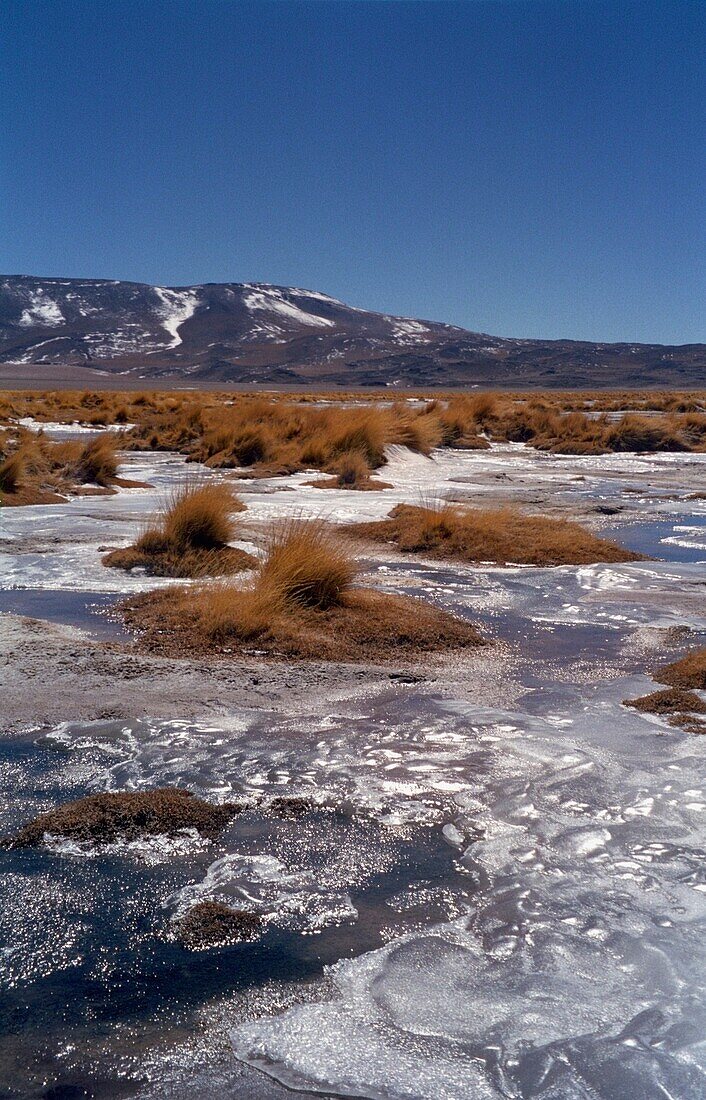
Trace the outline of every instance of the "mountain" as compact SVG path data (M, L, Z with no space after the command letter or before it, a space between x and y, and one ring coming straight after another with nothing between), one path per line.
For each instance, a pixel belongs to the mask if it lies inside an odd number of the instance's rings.
M655 385L693 387L706 385L706 345L673 346L508 339L472 332L442 323L391 316L355 308L319 292L259 283L206 284L187 287L163 287L119 281L0 276L0 364L32 369L33 377L50 379L59 367L82 367L118 375L158 380L337 386L389 386L412 387L478 385L511 387L634 386Z

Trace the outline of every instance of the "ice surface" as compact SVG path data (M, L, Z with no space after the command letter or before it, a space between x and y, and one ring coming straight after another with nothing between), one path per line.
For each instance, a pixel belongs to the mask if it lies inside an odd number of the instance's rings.
M488 766L455 795L454 839L476 832L460 860L477 888L471 916L403 937L374 952L336 964L329 973L336 989L333 999L234 1027L231 1036L236 1055L294 1087L394 1100L489 1096L625 1098L634 1096L686 1100L705 1094L706 1080L700 1060L706 971L703 839L704 742L683 736L653 737L619 705L625 683L575 692L562 724L501 714L484 726L493 747ZM478 741L486 740L476 708L451 704L450 710L476 724ZM602 709L615 700L597 728L596 694ZM689 786L695 775L703 777L697 789Z
M394 487L376 494L317 490L306 485L317 473L236 484L247 506L243 521L260 525L289 514L329 515L340 521L382 517L397 501L452 496L477 502L506 476L529 501L540 487L565 502L621 501L625 488L637 488L658 523L666 561L542 569L451 566L371 548L365 568L381 588L417 595L483 623L488 633L513 647L504 675L513 680L512 702L489 705L459 686L458 698L434 681L328 701L313 697L305 715L241 710L212 723L139 721L76 723L37 733L33 751L44 754L64 795L176 784L217 801L236 797L249 807L213 846L165 853L160 842L94 854L50 839L59 874L27 875L21 866L3 882L8 906L0 921L20 932L0 969L8 984L72 968L90 956L90 935L67 911L83 913L76 878L143 861L160 877L157 904L166 923L198 900L212 898L256 909L272 937L317 932L315 946L338 945L334 964L309 1002L281 1011L276 989L264 1015L231 1014L229 1028L236 1056L290 1086L330 1094L403 1100L535 1100L695 1100L706 1095L704 1044L706 741L621 705L655 688L646 670L664 658L666 628L706 629L702 563L678 558L676 540L698 541L703 502L683 499L704 469L705 455L552 456L511 445L480 452L438 452L429 459L395 447L380 475ZM130 456L121 472L156 487L51 507L8 510L2 513L2 584L132 591L156 582L102 569L99 545L125 545L186 468L178 455ZM305 795L317 808L300 820L275 821L266 808L277 795ZM6 767L0 811L13 815L21 768ZM22 781L32 807L43 789L30 772ZM675 484L684 481L681 498L669 499ZM137 907L128 891L119 903Z

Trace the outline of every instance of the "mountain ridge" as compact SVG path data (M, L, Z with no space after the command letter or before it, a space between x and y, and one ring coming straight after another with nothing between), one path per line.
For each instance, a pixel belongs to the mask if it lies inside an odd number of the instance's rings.
M329 386L446 387L470 385L561 388L568 387L659 385L682 388L706 385L706 344L672 345L497 337L441 322L381 313L350 306L320 291L262 283L203 283L170 287L122 280L1 275L0 280L0 364L35 368L38 375L59 367L86 367L121 376L144 379Z

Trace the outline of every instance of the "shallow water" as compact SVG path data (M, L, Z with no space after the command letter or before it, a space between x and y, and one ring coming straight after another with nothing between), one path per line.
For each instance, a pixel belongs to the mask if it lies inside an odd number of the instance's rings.
M554 569L452 568L382 553L367 564L378 585L424 597L479 622L508 648L517 702L504 708L484 704L432 677L319 709L304 722L260 709L236 711L218 725L144 720L68 723L0 741L0 831L8 832L41 811L85 793L178 784L214 800L241 798L247 807L214 845L188 835L96 850L53 841L42 851L5 853L0 860L1 1096L275 1096L278 1083L313 1093L406 1100L533 1098L548 1100L694 1100L706 1095L704 976L706 741L621 705L655 686L644 670L661 660L674 627L706 632L703 557L696 546L703 523L703 502L684 503L706 456L609 456L581 461L506 448L487 453L451 453L432 463L397 452L383 476L396 487L379 495L311 490L302 476L241 486L251 515L262 521L283 512L332 510L342 520L384 515L395 501L427 494L488 493L487 472L520 479L528 497L548 483L567 500L616 503L635 486L646 503L646 522L611 517L612 536L663 561ZM98 545L125 542L184 467L172 455L132 459L130 473L157 486L49 509L16 509L5 534L4 607L84 625L116 593L155 585L141 577L116 578L100 566ZM211 898L247 906L262 914L266 933L256 943L192 954L175 943L173 921L195 901ZM281 820L267 810L273 796L304 794L315 804L301 819Z

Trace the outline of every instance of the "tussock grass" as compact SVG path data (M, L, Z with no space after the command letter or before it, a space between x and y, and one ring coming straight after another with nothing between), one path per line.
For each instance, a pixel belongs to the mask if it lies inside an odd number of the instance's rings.
M103 433L88 442L83 448L78 458L75 469L76 480L85 483L93 483L107 488L116 480L118 465L116 440L108 433Z
M706 714L706 704L695 692L686 690L682 688L666 688L633 700L625 700L625 705L645 713L649 713L657 715L667 715L677 713Z
M318 488L331 488L355 491L378 491L392 486L388 483L372 477L372 471L362 454L355 451L349 451L340 456L333 465L335 476L314 481L308 484Z
M392 543L405 552L418 552L434 558L452 559L474 563L489 562L500 565L519 564L546 566L639 560L642 556L592 534L577 524L561 519L523 514L513 508L486 509L466 508L446 503L412 506L403 503L395 507L386 520L355 524L349 528L351 533L378 541Z
M679 660L663 667L653 674L657 681L677 688L706 690L706 647L689 653Z
M136 449L167 449L215 466L240 467L273 474L311 468L335 475L335 461L348 452L358 453L373 471L383 465L386 446L400 442L426 454L437 446L484 448L492 441L523 442L538 449L567 454L600 454L615 451L704 451L706 447L706 394L696 391L679 393L583 392L441 394L417 407L400 400L390 405L388 393L269 395L218 393L101 393L85 392L7 393L0 403L0 420L30 416L38 420L78 421L96 425L136 423L126 434L124 445ZM324 397L328 406L316 406Z
M266 556L252 584L242 589L223 582L169 594L158 592L135 598L124 605L125 620L139 631L142 644L149 649L170 653L196 652L257 653L279 657L328 660L385 661L400 655L460 648L484 644L475 627L419 600L389 595L352 586L358 571L350 549L321 521L293 520L276 527L271 534Z
M21 483L25 466L23 453L19 450L11 454L0 463L0 493L16 493Z
M256 564L256 559L246 552L228 545L237 532L232 513L244 510L244 506L229 486L222 483L204 484L193 482L183 485L171 494L158 521L146 528L131 547L110 552L102 560L106 566L128 570L138 567L153 575L186 578L230 574L251 568Z
M337 534L322 521L293 518L276 525L270 534L266 556L259 571L258 588L263 593L269 593L274 601L324 610L340 604L344 594L350 589L357 572L355 561L349 549Z

